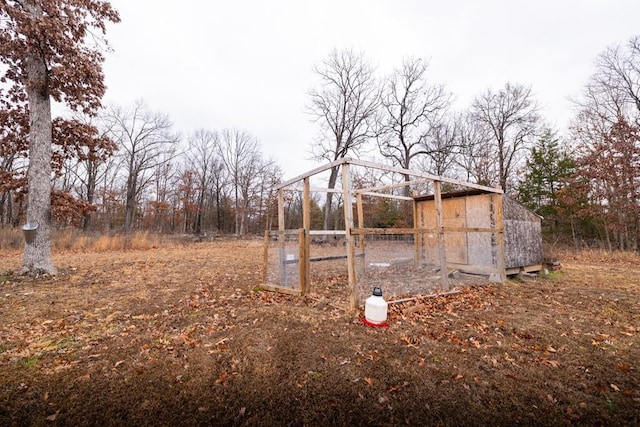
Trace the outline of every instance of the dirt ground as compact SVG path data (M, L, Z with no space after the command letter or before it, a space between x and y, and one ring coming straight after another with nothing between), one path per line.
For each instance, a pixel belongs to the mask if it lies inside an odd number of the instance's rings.
M30 278L10 274L20 268L21 252L0 252L0 425L308 425L640 425L640 257L564 255L561 270L532 282L509 281L503 284L465 287L458 295L423 298L391 306L387 328L372 328L361 324L361 312L347 313L334 301L346 295L346 276L339 275L314 284L312 295L297 297L260 291L262 248L260 241L220 241L168 246L142 251L54 254L58 276Z

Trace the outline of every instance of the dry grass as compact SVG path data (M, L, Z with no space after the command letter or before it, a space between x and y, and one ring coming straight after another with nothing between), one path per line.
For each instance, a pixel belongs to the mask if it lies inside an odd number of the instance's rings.
M112 234L108 235L93 233L84 233L78 230L69 228L70 229L56 229L52 230L52 250L57 251L85 251L96 252L126 250L143 250L157 247L164 242L161 236L144 231L141 231L130 234ZM6 227L0 228L0 250L17 250L22 248L24 244L24 239L20 228Z
M335 299L347 297L345 277L315 283L310 296L294 297L255 290L261 279L261 242L227 241L136 250L95 252L55 251L54 260L60 275L44 278L1 276L0 314L0 425L526 425L640 425L640 263L635 255L567 254L561 270L530 284L517 282L467 288L459 294L392 305L387 329L368 328L359 321L360 312L351 314L336 308ZM3 259L7 268L19 267L18 250Z

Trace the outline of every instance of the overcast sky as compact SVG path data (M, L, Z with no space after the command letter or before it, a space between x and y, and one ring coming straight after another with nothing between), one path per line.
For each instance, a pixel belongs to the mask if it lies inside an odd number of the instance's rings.
M281 165L287 179L315 166L310 160L310 144L318 135L318 127L304 111L310 89L318 80L312 68L324 59L333 48L361 51L376 65L380 76L401 65L403 57L411 56L430 59L429 76L432 82L443 83L456 97L456 109L466 108L474 96L489 88L500 89L507 81L531 86L545 119L562 133L572 115L569 96L577 96L593 71L596 58L607 46L625 42L634 35L640 34L640 0L437 0L276 0L190 1L178 2L166 0L111 0L112 5L120 12L122 22L109 28L107 36L115 52L108 54L104 69L108 88L104 103L129 106L137 99L144 99L152 110L167 113L183 136L199 128L214 130L233 127L245 130L257 137L267 157L271 157Z

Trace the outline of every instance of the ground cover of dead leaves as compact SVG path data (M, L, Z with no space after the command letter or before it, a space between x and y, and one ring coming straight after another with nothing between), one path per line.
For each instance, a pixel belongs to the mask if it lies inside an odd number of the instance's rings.
M345 312L346 277L340 273L315 284L311 296L297 297L260 291L262 250L261 242L236 240L161 247L143 251L55 254L54 260L60 271L56 277L27 278L10 274L19 268L20 253L0 253L0 425L405 425L512 425L516 424L639 425L640 408L640 298L640 260L636 257L627 257L563 254L563 269L537 281L465 287L456 294L437 297L425 296L390 306L388 328L370 328L360 323L361 312Z

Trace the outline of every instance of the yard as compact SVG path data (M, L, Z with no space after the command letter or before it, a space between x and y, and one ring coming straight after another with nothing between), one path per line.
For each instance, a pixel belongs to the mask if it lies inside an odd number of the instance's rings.
M346 275L335 275L313 285L311 294L300 298L259 290L262 277L262 245L260 241L229 240L166 245L146 250L89 252L65 251L53 254L59 275L35 279L10 274L20 268L21 251L0 252L0 425L499 425L640 425L640 257L625 254L582 253L561 255L563 269L533 282L510 281L500 284L465 287L459 294L429 298L423 297L390 307L388 328L370 328L361 323L362 312L349 313L339 301L346 296Z

